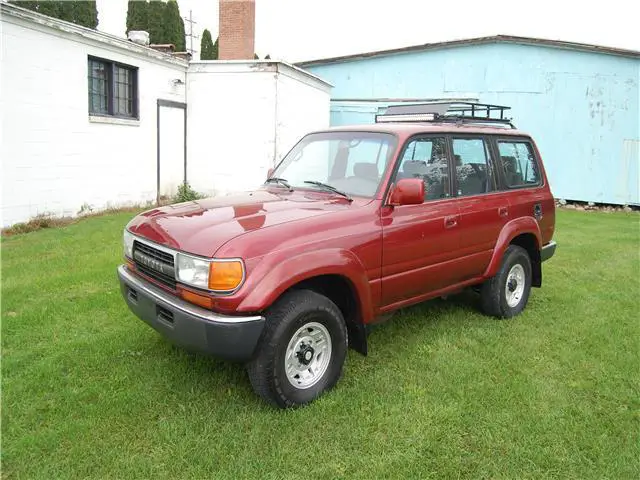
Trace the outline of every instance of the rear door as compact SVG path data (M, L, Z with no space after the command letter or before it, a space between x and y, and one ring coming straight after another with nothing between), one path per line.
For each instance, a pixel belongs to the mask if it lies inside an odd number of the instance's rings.
M454 266L458 253L459 236L458 229L458 209L455 198L451 195L450 166L446 136L426 135L413 138L407 141L397 165L393 182L403 178L418 178L425 181L426 190L424 203L419 205L383 206L381 213L383 232L382 292L382 305L383 309L442 288L456 282L458 270Z
M510 211L509 192L500 191L495 159L492 154L491 137L477 134L454 136L450 138L455 168L454 187L460 211L459 229L460 233L460 255L464 260L460 265L461 281L481 276L488 266L498 237L502 229L509 219Z
M553 231L555 214L554 200L548 189L544 186L544 182L537 153L531 140L525 137L496 138L496 150L498 158L497 164L499 172L502 178L503 188L509 193L510 205L509 218L513 219L528 216L533 217L538 221L543 237L550 237Z

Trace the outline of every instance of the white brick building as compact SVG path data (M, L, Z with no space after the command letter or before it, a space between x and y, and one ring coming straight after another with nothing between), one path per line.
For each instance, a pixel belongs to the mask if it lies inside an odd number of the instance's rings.
M329 85L313 75L284 63L249 61L191 63L120 38L34 13L6 3L1 3L2 69L0 79L2 186L2 226L8 226L40 214L75 215L86 205L95 209L154 200L158 194L172 194L185 176L195 189L212 194L253 187L264 179L268 168L278 161L303 133L329 125Z

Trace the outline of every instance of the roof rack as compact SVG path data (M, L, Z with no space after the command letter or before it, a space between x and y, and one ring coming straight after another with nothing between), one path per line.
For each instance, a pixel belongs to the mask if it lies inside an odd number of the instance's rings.
M439 123L446 122L504 125L515 129L511 118L505 117L505 111L511 108L506 106L467 102L434 102L408 105L393 105L388 107L384 114L378 114L375 118L376 123L411 122L435 122Z

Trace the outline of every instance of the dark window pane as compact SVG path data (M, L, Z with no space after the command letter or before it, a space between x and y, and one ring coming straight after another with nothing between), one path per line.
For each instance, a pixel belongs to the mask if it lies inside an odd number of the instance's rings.
M529 186L538 185L540 182L540 176L538 166L530 144L523 142L498 142L500 157L500 165L502 169L506 184L509 187Z
M88 65L88 79L89 101L89 113L104 114L108 113L107 103L108 87L108 77L107 64L96 60L90 59Z
M449 187L449 167L446 155L445 142L445 138L424 138L411 141L405 150L401 161L396 179L411 178L418 178L424 180L425 184L425 200L431 200L435 199L446 198L450 196Z
M89 58L88 63L88 99L90 113L106 115L135 116L135 97L137 93L136 76L136 69L115 65L110 62Z
M459 196L475 195L492 191L493 189L492 179L490 173L488 158L489 156L487 147L485 143L482 139L453 139L453 152L456 171L456 176Z
M133 116L133 92L134 86L132 81L133 77L131 70L120 66L115 67L116 72L115 101L116 115Z

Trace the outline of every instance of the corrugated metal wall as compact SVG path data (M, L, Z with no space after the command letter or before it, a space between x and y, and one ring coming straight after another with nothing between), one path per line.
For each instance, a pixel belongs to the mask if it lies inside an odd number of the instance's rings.
M375 113L390 102L376 99L401 98L476 98L480 101L511 106L515 125L533 134L542 153L555 197L565 199L617 204L640 204L639 188L640 94L640 59L605 54L529 45L499 44L470 45L429 51L405 53L306 67L313 73L333 84L331 122L335 125L373 122Z

